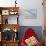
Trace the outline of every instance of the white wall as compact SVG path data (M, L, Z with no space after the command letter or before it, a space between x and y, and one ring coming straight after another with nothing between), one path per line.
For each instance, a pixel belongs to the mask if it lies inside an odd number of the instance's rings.
M6 6L4 7L8 6L6 7L13 6L14 6L15 3L13 2L16 0L0 0L0 6L2 7Z
M17 0L18 4L17 6L19 6L20 7L20 17L19 17L19 23L21 26L43 26L43 6L42 5L43 0ZM30 9L37 9L37 15L36 16L37 16L36 18L32 19L31 17L30 19L25 19L25 15L27 15L27 16L31 14L29 13L26 10L30 10ZM15 0L10 0L8 1L8 0L0 0L0 6L4 7L4 6L6 7L6 6L14 6L15 4L14 2ZM25 10L25 9L27 9Z
M19 25L26 26L43 26L43 11L42 0L24 0L24 2L23 9L29 9L27 10L33 9L37 9L37 18L35 19L24 19L25 15L30 15L26 13L29 13L26 11L21 9L20 22L21 24Z

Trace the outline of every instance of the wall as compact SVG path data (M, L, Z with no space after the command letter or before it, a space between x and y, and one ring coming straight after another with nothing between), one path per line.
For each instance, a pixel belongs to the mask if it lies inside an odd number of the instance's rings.
M7 7L14 6L14 1L16 0L0 0L0 6L3 7Z

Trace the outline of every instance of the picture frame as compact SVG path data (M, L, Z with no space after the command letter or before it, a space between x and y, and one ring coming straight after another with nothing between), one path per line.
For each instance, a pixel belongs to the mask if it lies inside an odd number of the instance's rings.
M37 19L37 9L26 9L25 12L26 10L26 16L25 14L24 19Z

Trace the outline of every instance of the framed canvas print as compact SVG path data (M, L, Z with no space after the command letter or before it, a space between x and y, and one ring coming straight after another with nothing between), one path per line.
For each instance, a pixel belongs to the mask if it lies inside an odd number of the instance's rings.
M27 19L36 19L37 17L37 9L25 9L25 14L24 18Z

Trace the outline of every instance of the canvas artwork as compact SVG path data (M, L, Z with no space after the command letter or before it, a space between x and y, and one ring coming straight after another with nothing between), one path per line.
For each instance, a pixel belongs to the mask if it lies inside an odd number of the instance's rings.
M26 15L23 17L26 19L36 19L37 17L37 9L26 9L25 12L26 10Z

